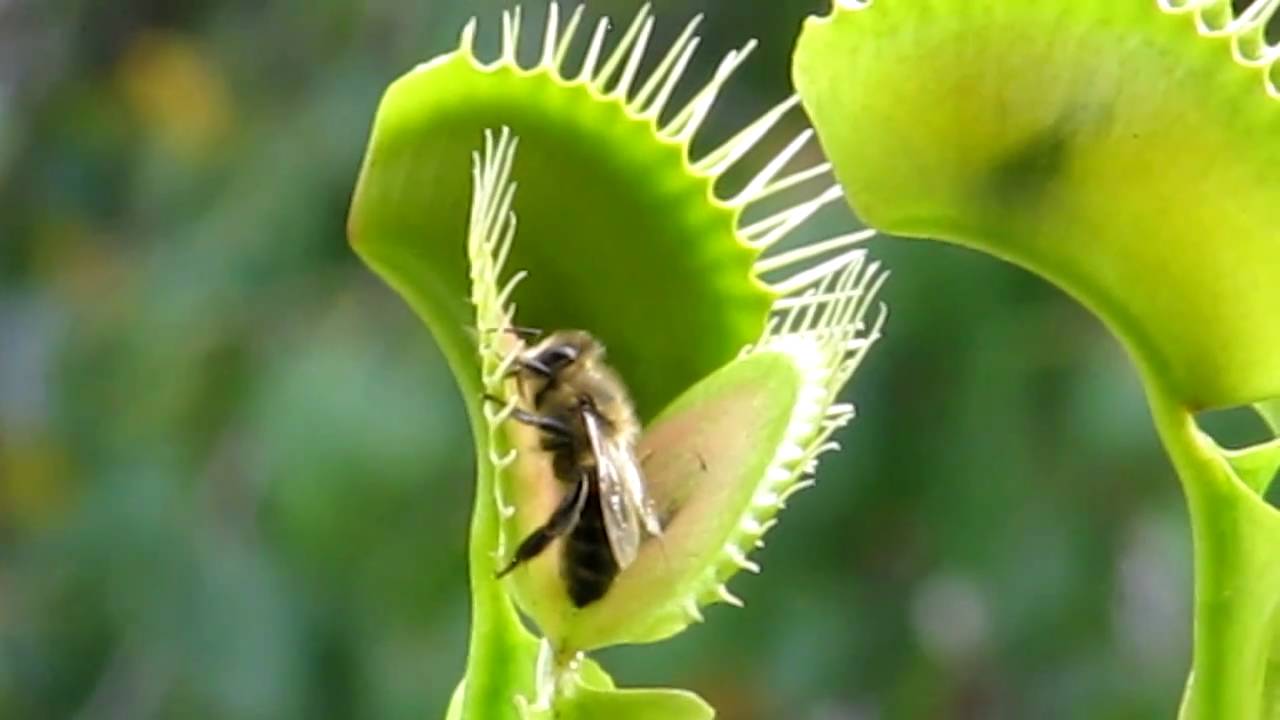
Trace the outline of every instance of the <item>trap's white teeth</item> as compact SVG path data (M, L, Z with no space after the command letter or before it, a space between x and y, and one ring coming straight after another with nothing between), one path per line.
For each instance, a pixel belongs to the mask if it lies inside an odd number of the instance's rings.
M638 36L644 34L643 28L652 24L651 6L647 3L641 7L598 74L593 78L592 82L602 93L606 91L606 87L612 80L614 75L627 57L632 56L640 56L643 52L643 47L638 46L636 51L632 53L632 48L636 41Z
M701 43L701 38L693 37L688 42L676 61L675 65L663 83L661 88L650 105L641 111L641 115L657 122L665 108L677 83L686 69L694 53ZM638 100L637 104L643 101L643 93Z
M558 45L557 38L559 27L559 8L558 3L553 2L548 5L547 12L547 19L542 46L542 53L539 63L543 67L552 65Z
M757 575L761 569L760 565L747 557L741 548L734 544L730 544L725 547L725 552L731 560L740 568Z
M492 426L498 426L506 422L514 411L516 406L516 402L515 397L507 400L503 406L497 410L493 410L487 407L484 411L486 419ZM499 389L496 381L492 389Z
M805 451L803 447L793 441L788 441L778 450L776 458L778 462L790 464L804 457Z
M470 55L474 55L474 42L478 21L477 17L471 17L464 25L460 33L459 40L459 50L464 53ZM427 63L422 63L415 68L415 71L423 71L442 58L437 58ZM447 59L448 55L440 57Z
M813 384L803 389L799 395L799 402L805 405L802 409L808 417L822 416L828 389L824 385L830 378L832 372L830 368L824 366L811 370L811 380Z
M770 486L774 486L788 482L791 478L791 474L786 468L776 465L772 465L766 472L765 480Z
M572 13L559 41L551 65L558 68L562 67L571 43L575 35L585 9L585 5L579 4ZM548 22L548 32L554 32L558 22ZM555 9L555 20L558 20L558 3L552 2L551 7Z
M499 282L514 239L515 217L512 206L516 185L509 179L517 141L506 127L496 134L486 129L483 152L474 154L472 166L473 190L467 241L467 249L472 281L471 302L475 308L480 360L480 379L485 393L499 398L503 397L506 374L516 359L517 350L503 351L498 344L497 333L486 330L511 326L515 311L510 297L525 273L517 273L504 283ZM496 479L515 463L519 452L507 443L501 428L515 410L516 398L507 398L500 406L486 401L482 408L489 440L488 458ZM494 481L492 489L494 506L500 519L495 564L502 562L509 544L506 529L516 512L516 507L505 499L501 481ZM514 33L517 16L504 18L506 31Z
M836 275L846 267L856 265L865 257L865 250L855 249L800 271L785 279L773 284L773 289L781 295L788 295L807 289ZM819 309L829 309L831 305L840 301L840 296L823 304L810 302L804 311L811 313ZM811 328L823 326L820 324L814 325L806 323ZM820 291L815 296L821 295Z
M719 176L740 159L779 121L784 114L799 103L799 96L793 95L775 106L753 122L741 130L718 148L708 153L694 164L694 169L706 175Z
M792 160L800 150L813 137L814 132L810 127L801 132L757 173L738 194L729 201L730 205L740 207L791 186L783 184L786 180L775 183L774 179L786 164ZM800 172L817 174L830 169L829 163L824 163ZM792 185L803 181L792 181Z
M591 82L595 76L595 71L603 46L604 38L608 28L608 18L599 18L586 53L577 80Z
M793 496L799 492L814 486L816 483L810 478L794 483L787 488L781 495L781 500L784 504Z
M1157 0L1157 6L1164 13L1174 15L1190 14L1193 18L1196 31L1200 36L1208 38L1229 37L1232 59L1241 66L1260 70L1265 90L1271 98L1280 99L1280 79L1274 66L1280 62L1280 43L1270 43L1267 37L1269 23L1280 7L1280 0L1255 0L1238 13L1222 0ZM1222 12L1232 13L1230 22L1221 23Z
M791 250L758 260L754 270L759 274L785 268L795 264L864 242L875 235L875 231L868 229L835 237L824 241L806 244ZM774 309L784 309L799 302L800 298L781 298ZM828 294L820 297L812 296L810 302L829 302L840 298L835 294Z
M686 614L693 622L703 622L705 619L699 607L697 600L693 597L689 597L684 602L683 607Z
M703 20L703 14L698 14L690 20L646 81L631 101L631 106L636 113L643 116L656 115L661 109L669 90L680 77L692 53L692 48L698 44L698 38L694 37L694 33ZM649 106L649 100L660 85L664 88L658 92L657 99Z
M633 82L646 46L651 35L654 23L653 17L649 17L644 23L641 29L640 34L633 51L629 55L621 77L611 95L615 97L626 98Z
M1233 56L1238 63L1251 67L1267 67L1280 60L1280 43L1271 46L1267 41L1267 27L1280 5L1280 0L1257 0L1238 16L1233 24L1238 27L1232 38Z
M483 384L486 389L497 387L501 387L503 381L514 364L519 354L513 351L503 356L492 372L483 374Z
M837 441L827 441L815 448L812 452L809 459L810 462L819 455L829 452L835 452L840 450L842 445ZM853 413L851 410L844 418L852 417Z
M807 437L813 435L816 428L815 422L805 420L807 421L801 421L795 424L796 435L800 437Z
M725 584L721 583L716 586L716 594L719 600L727 604L740 608L746 607L742 599L730 592Z
M633 115L656 121L663 112L700 42L696 32L703 19L699 14L692 19L641 82L640 68L654 30L654 17L649 3L640 8L611 49L604 49L609 30L609 19L600 17L592 33L576 76L570 81L565 72L565 62L584 15L584 5L577 5L562 28L559 3L549 3L537 65L571 82L584 82L602 97L622 100ZM704 122L729 78L759 44L754 39L725 55L710 78L656 131L659 136L688 146ZM815 136L811 129L804 129L760 169L740 192L723 202L738 209L831 172L825 161L785 175L785 168ZM800 100L794 95L768 110L710 153L689 162L696 173L718 178L751 151ZM833 184L812 198L738 230L739 237L764 251L782 240L824 206L844 197L840 188ZM794 265L854 243L874 234L867 230L762 259L755 269L756 275ZM523 19L519 6L502 14L502 39L498 63L517 67ZM826 266L816 272L802 270L793 278L770 284L780 295L791 295L809 279L836 273L837 267ZM463 29L463 49L472 50L476 26L474 18ZM820 302L826 298L816 297L809 302ZM491 158L496 166L503 161Z
M502 41L501 45L502 63L516 65L516 55L518 44L519 31L521 26L521 7L517 5L512 11L502 11Z
M502 306L507 306L514 291L519 283L527 277L527 271L522 270L513 274L498 294L498 303ZM514 234L515 224L514 219L510 226L511 233ZM501 260L505 262L505 251ZM496 267L502 267L501 262ZM509 245L504 250L509 248Z
M815 197L805 202L776 213L741 229L740 234L757 249L764 250L771 247L798 227L824 206L843 197L842 190L839 185L832 185Z
M753 498L753 505L762 508L773 508L779 506L779 495L766 487L758 491Z
M850 403L837 403L828 408L826 413L828 417L838 416L840 417L853 415L855 412L855 406Z
M739 521L736 534L722 548L726 564L720 574L743 570L756 573L762 568L747 556L747 549L764 547L763 537L778 520L771 516L782 509L793 495L813 485L818 456L839 447L828 436L853 416L853 405L835 402L835 398L875 338L879 337L885 314L882 309L870 331L863 319L884 278L877 263L867 261L865 251L846 247L868 237L868 233L857 233L828 241L818 252L785 259L765 269L774 269L831 251L844 252L780 284L800 300L776 309L760 342L743 353L780 352L789 356L803 379L794 401L784 440L779 444L752 498L752 509ZM722 599L719 581L702 592L713 602ZM767 232L773 233L787 220L778 220Z
M687 144L700 127L729 77L746 59L758 44L755 40L751 40L740 49L728 53L717 68L712 78L659 132L660 136Z

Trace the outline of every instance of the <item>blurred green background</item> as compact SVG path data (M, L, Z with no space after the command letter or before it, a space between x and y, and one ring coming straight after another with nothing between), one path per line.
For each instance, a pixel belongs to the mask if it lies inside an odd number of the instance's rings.
M472 482L469 434L458 394L424 327L347 249L343 222L373 112L383 87L414 64L449 49L468 16L483 17L481 48L496 47L498 3L431 0L189 0L0 0L0 718L439 718L465 663L467 616L464 545ZM1125 357L1096 321L1028 274L955 248L879 239L873 249L895 270L885 295L893 310L887 336L853 382L861 417L841 435L847 450L825 461L817 488L797 497L760 557L766 572L733 582L747 609L710 609L707 622L664 644L604 652L621 683L693 687L730 719L887 720L937 718L1173 718L1188 661L1190 559L1184 509ZM753 36L763 42L713 116L709 137L724 137L788 93L788 55L803 18L826 0L657 2L658 44L665 44L696 11L708 14L694 75L705 77L722 53ZM812 234L847 231L853 218L844 209L822 216ZM633 14L638 2L590 1L587 16ZM1222 433L1246 433L1247 421L1227 418ZM532 2L525 13L540 23L545 5Z

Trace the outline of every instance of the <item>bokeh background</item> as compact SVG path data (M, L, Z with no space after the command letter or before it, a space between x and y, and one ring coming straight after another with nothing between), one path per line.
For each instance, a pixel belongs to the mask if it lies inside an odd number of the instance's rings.
M439 718L465 663L467 615L464 544L471 501L471 446L459 396L429 335L401 301L355 259L344 239L345 212L380 91L413 64L449 49L469 15L483 17L481 47L495 47L499 2L451 0L186 0L0 0L0 718ZM1190 553L1184 509L1123 353L1092 318L1034 277L959 249L884 238L873 249L895 271L885 295L893 310L887 336L853 382L861 417L841 435L847 450L824 463L818 488L797 497L760 557L766 572L734 580L746 610L711 608L707 623L662 644L603 652L621 683L688 686L714 702L724 719L883 720L942 718L1173 718L1189 658ZM826 0L657 2L659 45L697 11L708 15L694 75L705 76L721 54L753 36L762 42L711 120L710 137L723 137L789 93L788 54L804 15L825 9ZM821 216L812 234L844 232L855 222L843 208ZM1247 417L1209 420L1228 441L1254 432ZM590 0L588 14L632 15L638 2ZM543 2L524 9L538 23Z

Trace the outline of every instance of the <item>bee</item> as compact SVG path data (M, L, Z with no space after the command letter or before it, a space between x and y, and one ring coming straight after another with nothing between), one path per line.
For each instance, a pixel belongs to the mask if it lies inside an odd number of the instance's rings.
M563 538L561 572L570 599L579 609L603 597L618 574L635 560L644 535L659 537L663 529L647 493L635 449L641 428L622 379L605 362L605 346L584 330L554 331L517 357L510 374L516 379L520 401L510 418L539 431L541 449L549 453L553 475L569 489L545 523L533 531L520 543L510 561L496 574L500 578L542 553L556 538ZM535 335L535 331L516 329L516 334Z

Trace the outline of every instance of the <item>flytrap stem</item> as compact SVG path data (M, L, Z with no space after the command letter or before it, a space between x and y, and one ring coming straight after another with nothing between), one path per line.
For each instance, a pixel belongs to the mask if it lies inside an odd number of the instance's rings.
M1212 439L1200 431L1191 412L1155 383L1147 382L1148 398L1158 432L1179 476L1188 504L1192 528L1195 573L1193 662L1179 714L1180 720L1271 720L1280 716L1280 659L1276 653L1280 631L1280 514L1238 478Z

